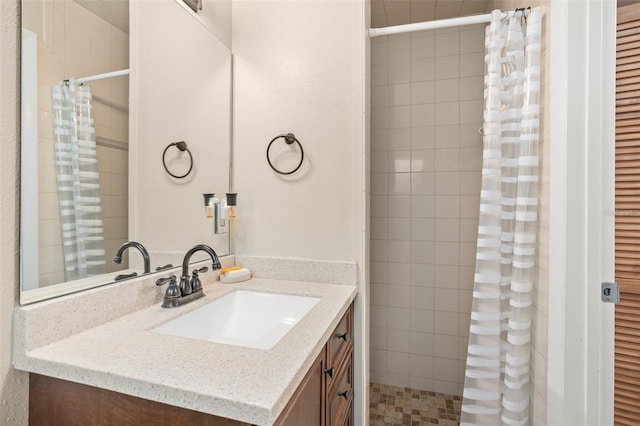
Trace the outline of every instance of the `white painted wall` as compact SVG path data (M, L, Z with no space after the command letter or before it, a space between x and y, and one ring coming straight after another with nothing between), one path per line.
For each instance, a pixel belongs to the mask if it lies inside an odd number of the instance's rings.
M242 254L280 256L329 260L354 260L358 255L355 245L355 206L360 193L356 193L355 146L362 141L363 100L364 3L336 1L240 1L233 3L233 38L235 69L235 125L235 189L238 193L239 217L236 222L236 252ZM268 143L275 135L293 132L304 146L305 161L300 171L289 177L282 177L271 170L265 156Z
M13 369L11 365L12 343L12 318L19 294L19 269L17 253L19 249L18 206L18 187L19 123L18 48L20 39L19 26L19 1L0 1L0 100L0 175L0 259L0 269L2 273L0 284L0 425L18 426L27 424L28 412L28 374Z
M174 0L131 3L131 122L130 127L132 143L130 153L130 177L131 193L136 195L130 200L131 238L141 242L151 251L186 250L198 243L210 244L220 254L228 253L228 234L213 235L213 220L206 219L202 194L214 192L219 197L228 191L229 181L228 175L230 108L230 51L202 25L194 25L194 17ZM193 156L194 166L190 176L180 180L172 178L165 172L162 163L162 154L166 146L176 141L186 141ZM188 163L174 164L173 172L180 175L188 170ZM178 149L172 146L167 153L168 162L177 155Z
M231 13L232 9L231 0L203 0L203 7L197 14L190 9L182 0L175 0L179 4L185 8L188 12L222 42L231 49L232 42L232 38L231 23L232 25Z

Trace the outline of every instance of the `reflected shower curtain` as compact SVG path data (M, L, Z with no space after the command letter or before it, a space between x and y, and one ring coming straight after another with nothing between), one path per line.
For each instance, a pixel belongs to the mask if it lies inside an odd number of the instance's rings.
M540 94L541 12L534 9L525 20L522 12L511 13L507 19L500 10L493 11L491 22L486 31L486 56L483 170L472 310L461 420L462 425L525 425L529 423L530 350L532 294L535 282L535 263L538 201L538 157Z
M74 280L104 273L106 269L98 167L96 151L95 132L92 115L91 88L77 85L72 80L52 88L55 160L56 166L65 273L65 280Z

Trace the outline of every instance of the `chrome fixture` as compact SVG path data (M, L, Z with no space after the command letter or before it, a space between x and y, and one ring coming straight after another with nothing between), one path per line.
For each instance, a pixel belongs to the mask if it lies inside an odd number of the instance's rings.
M201 244L195 246L186 253L182 265L182 273L179 286L177 283L177 279L175 275L165 278L157 279L156 285L161 286L167 283L169 284L164 296L162 307L167 308L171 308L181 306L204 296L201 282L198 275L208 271L207 266L193 271L190 278L188 271L189 261L193 254L199 251L204 251L209 254L212 260L212 270L216 270L221 269L221 265L217 255L213 249L206 245Z
M114 263L121 264L122 260L122 256L124 252L127 248L133 247L139 250L143 257L144 263L144 273L150 273L150 259L149 254L145 247L141 244L134 241L130 241L123 244L118 250L113 260Z

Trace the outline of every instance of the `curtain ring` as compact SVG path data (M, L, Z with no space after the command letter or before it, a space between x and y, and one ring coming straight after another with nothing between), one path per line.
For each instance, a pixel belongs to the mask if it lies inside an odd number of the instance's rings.
M286 134L282 134L275 137L269 143L266 151L266 155L269 166L277 173L283 175L289 175L295 173L301 166L303 162L304 158L304 153L302 145L292 132ZM280 138L284 138L286 143L286 144L290 145L296 143L300 150L300 160L297 166L293 170L286 172L284 172L276 168L272 163L269 155L270 149L273 143Z
M190 151L187 147L186 141L178 141L180 142L171 143L164 149L162 157L163 166L166 172L171 176L177 179L181 179L184 178L190 174L193 168L193 157ZM182 152L186 151L188 153L190 160L190 165L188 170L185 174L181 175L175 175L168 169L165 158L167 150L174 145Z

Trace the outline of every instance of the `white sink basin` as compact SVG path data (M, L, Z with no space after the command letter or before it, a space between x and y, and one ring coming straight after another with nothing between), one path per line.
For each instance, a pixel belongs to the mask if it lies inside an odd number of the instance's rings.
M319 302L320 298L303 296L259 292L253 291L237 290L175 319L152 330L153 332L194 339L261 349L271 349L283 337Z

